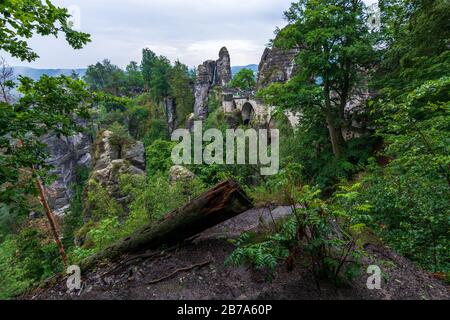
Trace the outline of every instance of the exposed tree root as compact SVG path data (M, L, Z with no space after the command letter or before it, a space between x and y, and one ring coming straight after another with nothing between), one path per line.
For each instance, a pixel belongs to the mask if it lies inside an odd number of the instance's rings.
M158 283L165 280L170 278L180 272L186 272L198 267L199 268L203 267L211 263L212 263L213 260L210 260L205 262L193 265L188 267L182 268L176 270L170 274L161 278L147 282L147 284L153 284Z
M167 256L171 255L165 252L161 252L159 253L147 253L136 255L131 256L126 259L112 268L108 270L102 274L102 278L104 276L112 273L126 267L136 260L141 259L147 259L158 258ZM174 247L172 250L175 249Z

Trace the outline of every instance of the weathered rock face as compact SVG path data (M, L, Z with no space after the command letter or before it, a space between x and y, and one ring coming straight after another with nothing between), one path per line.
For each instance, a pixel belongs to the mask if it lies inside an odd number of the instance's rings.
M263 88L273 83L280 82L284 82L290 79L292 75L295 71L295 66L294 59L299 50L295 49L290 50L286 51L282 49L276 48L266 48L262 56L261 61L259 65L259 69L257 83L257 89Z
M166 97L164 101L166 117L167 117L167 123L170 134L171 133L175 130L177 125L176 112L176 104L174 99L170 97Z
M230 56L227 49L224 46L219 53L219 58L217 61L209 60L200 65L197 70L197 78L194 89L195 102L194 107L194 114L197 119L204 120L208 114L208 95L212 88L216 86L226 86L231 79L231 64Z
M92 181L95 181L105 188L111 197L121 203L123 203L124 199L119 186L119 177L123 174L128 174L145 175L145 151L143 143L131 141L118 146L115 145L110 141L113 134L111 131L103 131L99 136L94 144L93 157L93 170L90 176L86 191L88 192ZM87 208L85 215L89 213Z
M216 65L215 61L209 60L198 66L197 73L197 78L194 89L194 96L195 100L194 107L194 113L196 118L203 120L207 117L208 113L208 96L210 89L214 86L214 82L216 75Z
M43 139L43 143L47 144L50 156L47 162L55 168L50 172L58 178L52 185L47 187L47 193L49 204L56 215L62 215L69 206L70 200L73 193L72 186L76 181L77 175L77 170L84 168L89 168L91 165L91 157L90 150L92 142L92 137L88 134L84 133L80 133L70 137L63 137L59 138L55 135L51 135L47 136Z
M188 169L184 167L179 165L175 165L170 168L169 175L169 180L171 184L175 184L178 182L187 182L193 179L194 179L195 175Z
M231 66L231 59L228 51L226 47L224 47L220 50L219 55L219 59L216 63L217 71L216 85L222 86L223 87L227 85L231 80L232 79Z

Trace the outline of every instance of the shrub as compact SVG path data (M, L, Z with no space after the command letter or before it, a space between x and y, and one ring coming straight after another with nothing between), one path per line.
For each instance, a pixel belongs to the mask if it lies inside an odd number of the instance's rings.
M310 261L310 266L315 276L320 277L327 277L338 283L344 275L351 278L359 271L359 260L361 253L357 239L352 236L348 230L354 226L344 211L330 205L319 198L320 189L300 184L300 168L294 165L288 167L268 183L268 188L277 188L284 196L284 202L289 203L293 211L293 215L286 219L279 230L274 233L270 233L264 237L262 241L248 241L252 238L245 234L236 241L237 248L230 257L228 261L236 264L251 263L257 267L266 269L272 273L280 260L286 260L288 267L292 268L299 252L303 252L307 257L306 261Z
M12 236L8 236L0 245L0 299L8 299L14 297L22 292L33 283L33 279L26 278L26 269L19 265L20 261L17 261L17 244L16 239Z
M145 146L148 147L152 145L155 141L160 140L168 140L169 138L168 130L166 121L161 119L151 119L153 120L149 121L148 127L144 136L143 141Z
M66 250L74 245L74 237L76 230L83 226L83 191L84 187L89 175L89 168L79 167L75 171L76 177L75 182L72 186L73 190L73 194L71 199L70 204L69 210L65 214L62 221L62 232L63 238L62 242Z
M47 243L44 241L45 237L38 229L32 228L25 228L17 235L9 235L0 245L0 299L6 299L11 298L21 293L34 283L45 279L59 271L63 268L57 248L54 243Z
M92 179L88 182L89 184L89 190L87 194L87 199L85 205L85 211L91 220L98 221L104 218L109 217L120 217L124 215L124 211L120 204L116 200L111 197L106 189L98 182Z
M119 124L120 123L115 122L114 124L109 127L109 129L112 133L110 137L109 138L110 143L116 151L117 149L118 154L118 158L122 158L122 153L124 146L131 144L133 141L128 131L124 126Z
M146 150L147 162L147 173L149 177L151 177L159 173L167 173L172 165L171 155L173 147L177 144L176 143L159 139L151 144Z
M166 176L158 174L150 178L146 178L141 176L135 176L127 175L121 176L120 182L122 190L130 196L130 213L124 224L123 228L125 234L129 234L143 225L161 218L167 213L183 205L199 194L204 190L204 186L197 178L191 181L178 183L174 185L170 184Z
M91 255L104 249L118 240L131 234L143 226L153 221L159 220L167 213L185 204L193 197L199 194L204 190L204 186L199 180L195 179L192 181L173 185L169 184L167 177L161 174L158 174L150 178L138 175L124 175L120 177L120 186L122 191L129 196L128 203L129 214L123 219L119 219L120 216L114 215L113 212L117 212L114 208L116 204L113 204L112 210L109 210L104 197L100 193L107 191L97 191L97 201L101 202L97 205L96 210L102 210L100 215L97 211L96 217L102 217L99 221L86 224L77 232L79 237L86 237L86 242L81 248L77 247L72 250L70 256L73 261L79 261Z

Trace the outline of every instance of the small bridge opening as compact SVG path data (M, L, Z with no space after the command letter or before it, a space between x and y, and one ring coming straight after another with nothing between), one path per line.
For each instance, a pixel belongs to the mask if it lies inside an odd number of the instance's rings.
M268 124L268 129L278 129L281 131L288 132L292 131L292 125L290 122L288 116L283 113L276 113L278 114L273 115L270 120Z
M254 116L255 112L255 111L251 103L247 102L243 105L242 110L242 112L241 112L244 125L249 125Z
M271 145L271 139L270 130L273 129L277 129L279 130L280 138L288 137L292 135L293 133L293 128L291 123L287 115L281 112L272 116L267 126L268 132L269 142Z

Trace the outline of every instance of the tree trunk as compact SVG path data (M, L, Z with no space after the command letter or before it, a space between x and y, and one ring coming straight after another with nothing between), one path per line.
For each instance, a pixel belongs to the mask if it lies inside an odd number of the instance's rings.
M88 269L94 266L98 261L115 259L125 254L151 249L155 249L163 245L172 245L182 241L233 217L251 208L252 203L237 183L229 180L221 183L191 201L182 207L171 212L162 220L158 222L151 222L134 233L130 236L119 241L99 253L84 260L81 264L82 271Z
M8 96L6 92L5 88L2 84L1 86L3 98L5 103L9 104L9 101Z
M40 201L44 208L48 221L50 225L51 231L57 246L65 267L67 268L68 264L68 259L58 233L55 220L52 212L48 204L45 194L45 190L41 181L39 177L37 177L37 182L36 182L39 192L40 196L39 197Z
M333 116L332 105L330 97L330 87L327 79L325 77L324 84L324 90L325 108L325 112L326 120L329 131L333 152L336 158L340 158L341 154L341 148L345 142L342 136L342 130L340 125L338 126L335 125L335 120Z
M326 112L326 119L331 141L333 152L336 158L340 158L341 154L342 138L341 128L334 125L334 121L333 117L330 112Z

